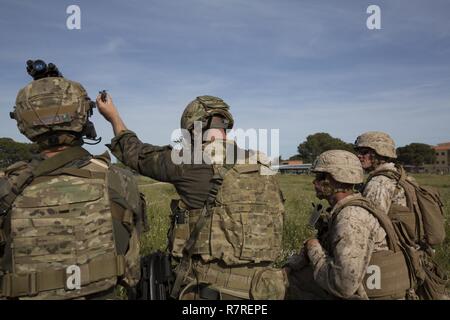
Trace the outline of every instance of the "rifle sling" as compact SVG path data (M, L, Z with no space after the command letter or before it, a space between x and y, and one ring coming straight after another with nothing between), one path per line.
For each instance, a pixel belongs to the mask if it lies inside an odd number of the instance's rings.
M183 249L183 257L176 273L176 278L172 290L170 294L172 298L177 299L180 292L183 281L190 268L190 263L194 248L199 235L207 220L211 215L211 210L214 206L219 189L223 182L223 177L227 169L223 167L218 168L214 165L214 174L211 180L211 187L206 200L199 217L192 232Z

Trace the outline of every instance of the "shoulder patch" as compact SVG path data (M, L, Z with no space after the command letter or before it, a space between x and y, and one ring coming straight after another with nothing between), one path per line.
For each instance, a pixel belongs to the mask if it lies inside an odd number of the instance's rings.
M108 163L99 159L93 158L89 160L91 161L90 162L97 165L102 167L106 169L110 168L109 167Z

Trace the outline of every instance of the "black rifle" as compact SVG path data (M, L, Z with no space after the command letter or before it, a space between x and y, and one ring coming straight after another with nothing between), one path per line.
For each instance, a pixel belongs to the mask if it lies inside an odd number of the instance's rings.
M324 241L327 234L329 228L330 218L330 214L331 208L323 208L322 204L316 204L312 203L313 209L308 224L308 228L317 230L317 238L320 241Z
M174 281L174 275L171 267L170 256L166 253L159 251L157 251L141 258L141 278L136 289L136 300L166 300L170 298L170 292L172 289L172 285Z

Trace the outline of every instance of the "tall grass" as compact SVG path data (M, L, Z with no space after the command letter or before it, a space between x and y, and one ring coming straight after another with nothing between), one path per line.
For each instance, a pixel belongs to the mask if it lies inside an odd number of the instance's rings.
M315 196L312 184L313 176L303 175L280 175L278 177L282 191L286 199L285 206L286 211L283 241L283 251L278 262L280 263L291 253L299 250L302 246L303 241L309 237L313 236L314 232L307 227L307 224L312 207L311 203L318 201ZM158 249L165 249L169 224L170 204L170 199L177 197L175 190L170 184L157 183L150 179L142 177L139 180L141 191L146 195L148 204L148 215L150 226L150 232L143 236L142 241L142 253L145 254ZM416 175L415 177L420 184L433 186L439 188L445 206L446 222L446 231L447 237L443 245L439 246L437 249L436 259L448 274L450 267L450 176L428 175Z

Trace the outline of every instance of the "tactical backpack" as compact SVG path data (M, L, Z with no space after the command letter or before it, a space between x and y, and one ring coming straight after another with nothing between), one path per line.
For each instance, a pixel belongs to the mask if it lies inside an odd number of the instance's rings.
M136 191L125 180L130 179L115 169L111 169L109 162L99 158L91 158L85 149L74 147L52 158L42 161L35 168L23 167L21 171L14 167L7 172L7 176L30 176L20 188L13 184L15 198L6 216L9 238L5 245L5 255L2 259L1 296L11 298L66 299L82 297L112 289L120 281L125 285L134 286L139 279L139 252L138 235L134 226L141 208L131 207L140 205L138 192L136 203L131 206L124 201L119 200L119 194L124 194L124 189L130 194ZM83 157L76 166L64 166L68 163Z
M376 176L382 175L397 181L399 186L405 190L405 194L407 201L407 208L396 204L392 204L389 213L390 216L402 221L406 232L410 238L415 240L418 244L433 246L442 244L445 238L445 222L443 204L438 190L432 187L426 186L421 186L407 176L402 166L396 166L398 171L392 170L381 170L373 172L369 176L367 181Z
M414 181L407 176L404 170L401 166L396 166L399 171L387 170L381 170L373 172L369 177L368 182L373 176L382 175L397 181L399 185L405 190L405 194L407 201L407 207L392 203L388 215L392 223L401 247L404 252L408 262L408 266L412 283L416 293L420 299L442 299L445 294L445 288L448 280L446 275L437 264L434 259L434 250L432 250L432 246L440 244L445 240L445 222L444 218L443 205L438 191L431 187L420 186Z

